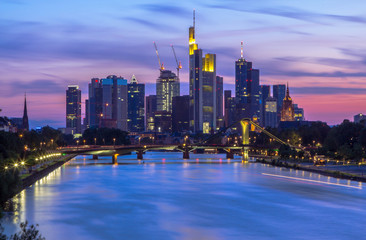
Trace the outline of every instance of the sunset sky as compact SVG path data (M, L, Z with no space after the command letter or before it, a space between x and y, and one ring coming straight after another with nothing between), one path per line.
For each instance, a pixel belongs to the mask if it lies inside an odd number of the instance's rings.
M353 119L353 115L366 112L366 0L341 0L277 1L269 0L253 1L239 0L205 1L201 0L169 1L138 0L132 1L108 0L103 1L89 0L67 0L57 1L35 0L0 0L0 101L1 115L12 117L22 117L24 92L27 92L30 127L49 125L53 127L65 127L65 92L68 84L79 84L82 90L83 100L87 97L87 85L93 77L101 78L113 74L130 79L134 73L139 82L146 83L146 95L155 94L155 82L159 72L153 42L157 43L162 60L167 69L175 70L175 61L170 45L174 45L179 59L182 63L181 78L181 94L188 94L188 29L192 24L192 11L196 8L196 38L198 45L205 53L217 53L217 74L224 77L225 89L234 89L234 62L240 55L240 42L244 40L244 57L260 70L260 84L289 84L291 95L295 103L304 108L306 120L320 120L332 125L340 123L345 119Z

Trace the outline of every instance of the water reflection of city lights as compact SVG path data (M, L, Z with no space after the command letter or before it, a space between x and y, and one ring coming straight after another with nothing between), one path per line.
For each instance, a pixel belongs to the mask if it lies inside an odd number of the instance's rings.
M261 174L263 175L273 177L281 178L285 179L296 180L307 182L317 183L329 185L340 186L345 187L358 189L362 189L362 184L357 186L355 186L351 185L351 181L349 180L347 181L347 185L345 184L334 183L332 182L326 181L328 182L316 180L310 179L300 178L288 176L272 174L264 173Z

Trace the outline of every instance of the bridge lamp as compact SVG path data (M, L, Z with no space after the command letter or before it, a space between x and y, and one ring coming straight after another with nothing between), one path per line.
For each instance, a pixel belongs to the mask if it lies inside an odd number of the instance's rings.
M116 138L113 138L114 146L115 144Z
M94 138L94 142L96 146L96 140L98 139Z

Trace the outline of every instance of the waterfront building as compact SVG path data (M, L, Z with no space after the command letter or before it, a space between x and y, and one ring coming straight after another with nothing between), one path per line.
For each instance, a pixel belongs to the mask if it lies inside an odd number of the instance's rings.
M189 28L189 85L190 107L190 127L192 131L197 132L209 133L216 129L216 89L216 54L206 54L204 57L202 50L198 49L198 45L196 44L195 31L195 19L193 22L193 26Z
M128 131L133 132L143 132L145 128L145 84L139 84L135 76L136 75L133 75L131 81L128 85Z
M81 90L80 90L78 85L69 85L67 90L66 91L66 133L69 134L76 134L81 133Z
M157 107L157 111L166 111L171 112L172 110L172 101L173 97L181 95L180 94L180 85L179 80L176 75L176 74L169 70L160 70L160 75L156 82L156 87Z
M282 106L281 115L281 121L295 121L294 114L294 108L293 104L292 99L290 96L289 92L289 88L287 85L287 89L285 99L284 97Z
M189 131L189 95L185 95L183 96L179 96L173 97L173 99L172 106L173 104L172 113L172 131L175 132L182 132Z
M224 127L225 123L224 124L223 103L223 77L217 76L216 77L216 126L217 130L218 130L223 127Z
M293 104L294 106L294 117L295 121L305 121L304 113L304 109L303 108L299 108L298 105L299 104Z
M157 96L155 95L148 95L150 96L146 96L146 115L145 113L146 119L146 130L149 131L154 131L155 128L154 123L154 114L157 110Z
M261 125L265 126L265 115L266 99L270 97L270 85L260 85L260 98L259 102L260 106L260 112L261 112L260 116L261 121Z
M264 126L267 127L276 128L278 124L277 111L277 99L272 97L268 97L265 101L265 114L264 121L265 119Z
M243 118L249 118L253 119L255 118L260 120L260 106L259 83L259 69L252 69L252 62L248 62L243 56L243 46L242 44L241 56L235 63L235 94L236 100L238 104L238 108L237 113L240 114L238 117Z

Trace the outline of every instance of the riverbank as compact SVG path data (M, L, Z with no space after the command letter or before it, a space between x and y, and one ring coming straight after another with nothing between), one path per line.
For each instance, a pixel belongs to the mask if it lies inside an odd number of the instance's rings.
M21 183L21 185L16 193L8 199L8 200L12 198L28 187L32 185L37 181L43 178L53 171L72 159L78 155L75 154L69 154L71 155L62 156L57 159L56 159L46 166L42 166L44 167L35 170L29 174L26 175L26 177L22 178Z
M311 172L317 173L322 175L327 176L355 181L366 182L366 165L354 166L356 165L333 165L315 166L307 164L290 162L285 160L278 159L274 160L274 159L257 158L256 162L261 163L268 164L281 167L289 168Z

